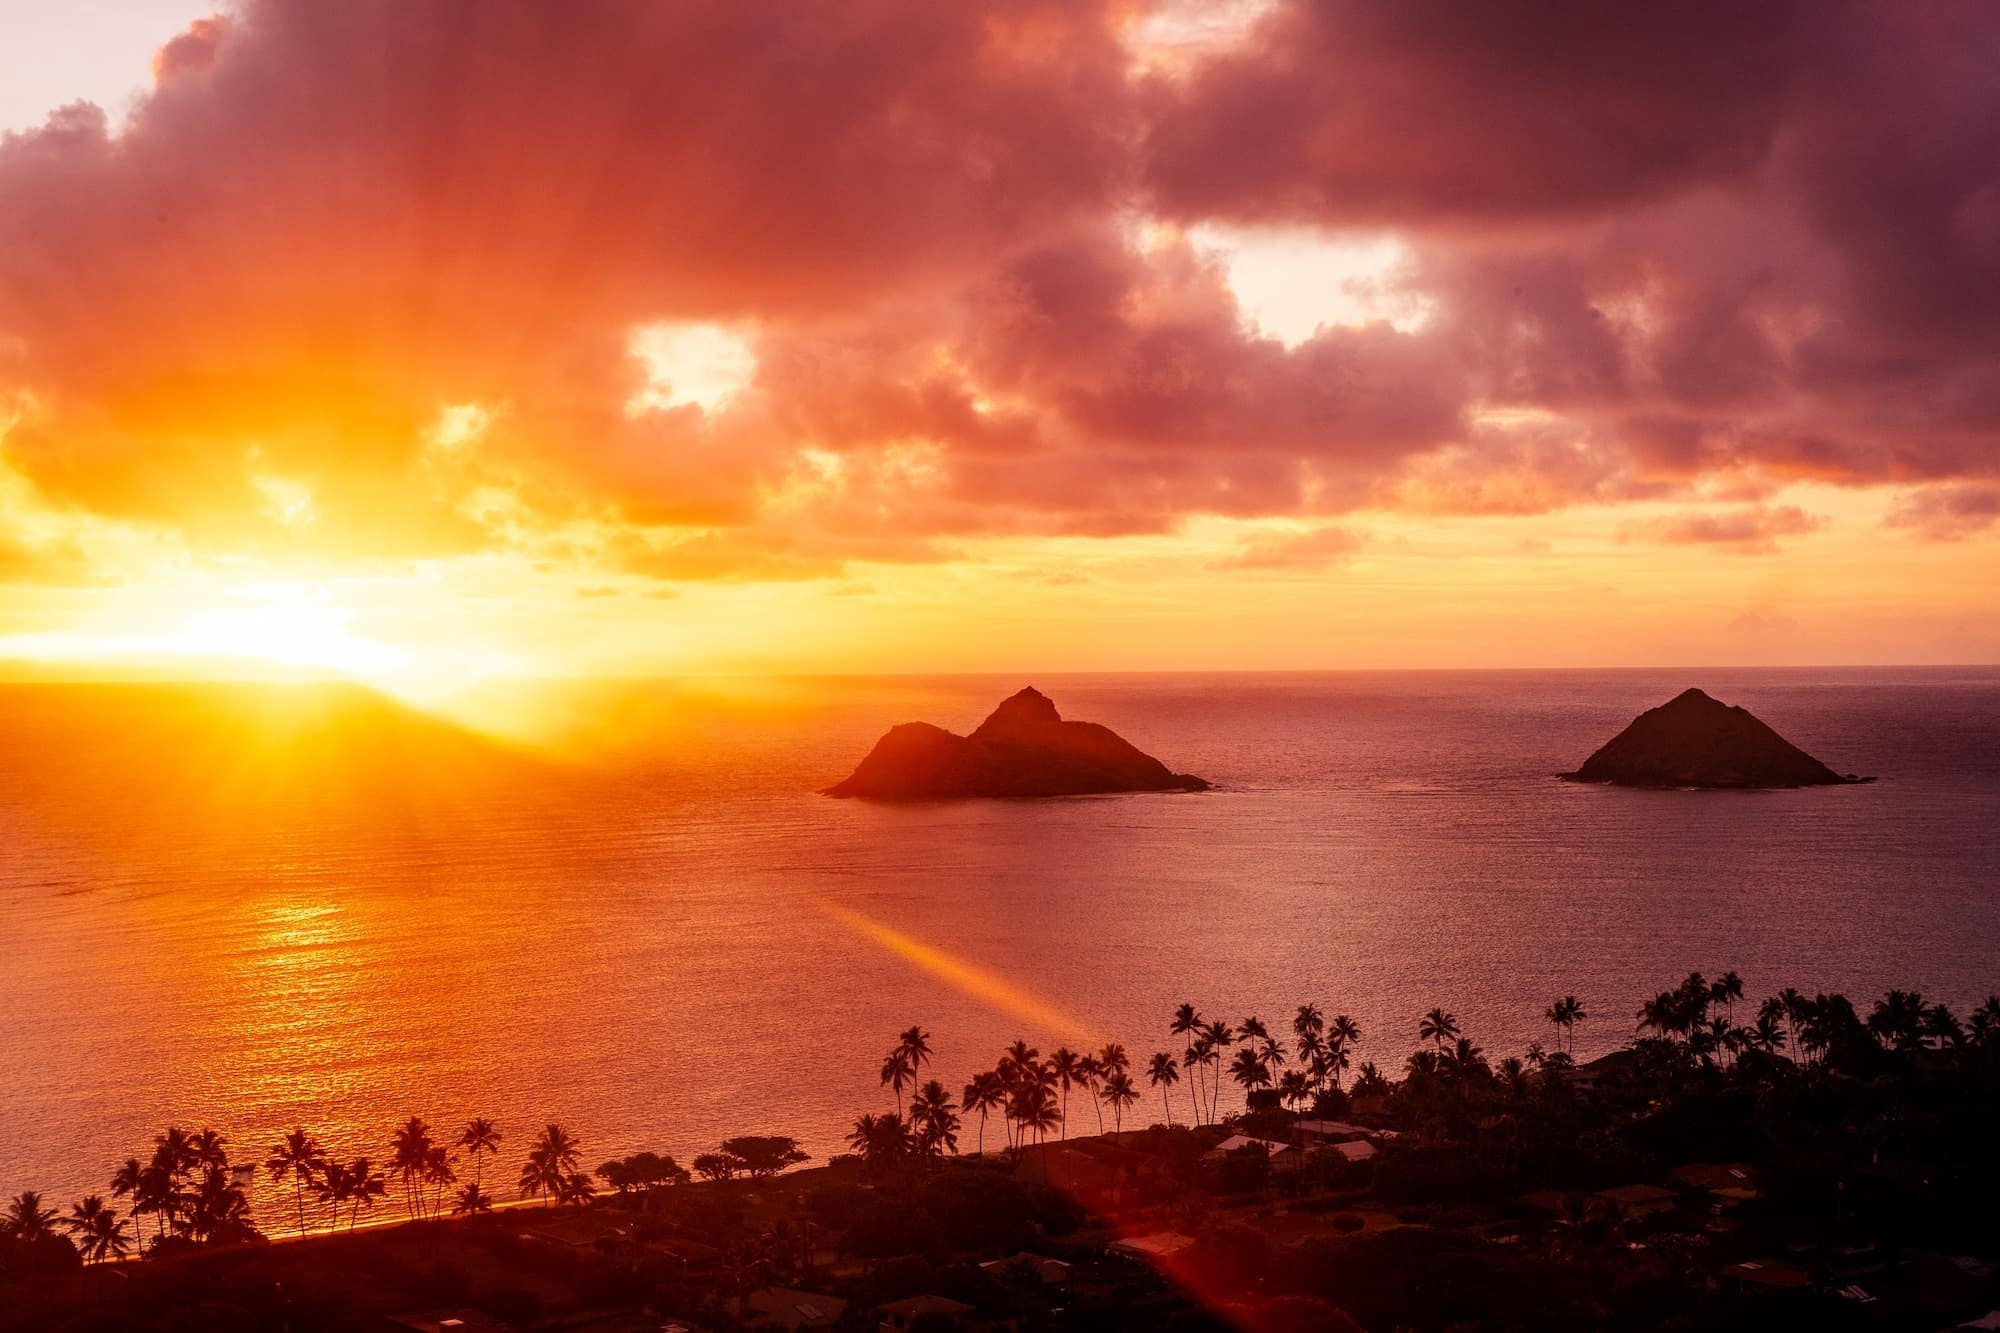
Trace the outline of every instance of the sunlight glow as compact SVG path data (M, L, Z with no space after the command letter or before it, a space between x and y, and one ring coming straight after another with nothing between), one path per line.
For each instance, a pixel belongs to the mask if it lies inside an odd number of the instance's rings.
M627 404L628 414L666 410L691 405L706 413L718 410L751 382L758 362L748 340L739 331L715 323L665 323L646 326L634 333L629 349L647 370L648 382Z
M991 1008L1052 1033L1094 1045L1099 1039L1086 1025L986 969L964 961L848 908L823 900L814 904L823 914L921 970L936 977Z

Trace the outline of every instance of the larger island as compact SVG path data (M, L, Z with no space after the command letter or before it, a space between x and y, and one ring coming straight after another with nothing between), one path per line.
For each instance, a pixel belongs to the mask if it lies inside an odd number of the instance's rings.
M970 736L962 736L925 722L898 725L883 736L847 779L825 790L827 795L885 800L911 800L980 797L1042 797L1134 792L1206 790L1209 784L1199 777L1174 772L1099 723L1063 720L1052 701L1031 686L1004 700Z

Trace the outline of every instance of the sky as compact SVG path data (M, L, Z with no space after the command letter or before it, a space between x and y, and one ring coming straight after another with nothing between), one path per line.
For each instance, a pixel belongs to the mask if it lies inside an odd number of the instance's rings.
M2000 637L2000 15L1977 4L1350 4L1329 0L1039 0L540 4L531 0L246 0L218 8L150 0L0 4L0 661L48 671L227 663L333 669L419 691L492 675L1996 662Z

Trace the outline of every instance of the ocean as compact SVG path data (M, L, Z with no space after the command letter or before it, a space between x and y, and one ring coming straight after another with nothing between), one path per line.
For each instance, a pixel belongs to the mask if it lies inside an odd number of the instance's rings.
M1641 1000L1692 970L1740 972L1753 1002L1785 986L1870 997L1898 985L1966 1011L2000 985L2000 668L1183 675L625 683L604 689L557 756L472 735L352 692L304 710L279 687L0 686L0 1192L36 1187L66 1208L169 1123L221 1129L244 1162L302 1123L340 1155L384 1157L393 1125L415 1113L444 1128L488 1115L508 1137L488 1177L506 1198L528 1137L552 1119L583 1139L589 1164L643 1148L690 1159L732 1133L790 1133L823 1160L860 1113L894 1106L877 1077L883 1051L913 1022L932 1033L936 1073L955 1090L1011 1041L1177 1051L1166 1025L1176 1004L1284 1030L1302 1000L1361 1023L1360 1058L1394 1071L1416 1044L1418 1015L1440 1005L1495 1059L1551 1037L1541 1012L1564 993L1584 1001L1580 1059L1624 1043ZM884 806L821 797L891 724L922 718L962 731L1028 683L1216 788L1208 793ZM1627 791L1557 781L1639 712L1691 684L1750 710L1838 770L1880 775L1872 785L1772 792ZM287 1196L260 1182L257 1209L275 1230ZM1160 1096L1145 1088L1131 1119L1162 1119Z

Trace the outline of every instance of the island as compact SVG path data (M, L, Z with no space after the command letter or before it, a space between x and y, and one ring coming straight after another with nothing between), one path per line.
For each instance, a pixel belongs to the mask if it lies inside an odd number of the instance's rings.
M1848 784L1873 781L1850 774L1843 776L1789 742L1744 708L1725 704L1692 687L1665 704L1646 711L1585 761L1580 769L1560 776L1571 781L1641 787L1746 789Z
M1210 785L1201 778L1174 772L1099 723L1063 720L1052 701L1031 686L1006 699L969 737L921 721L896 726L884 735L848 778L824 791L826 795L890 801L978 797L1043 797L1137 792L1206 790Z

